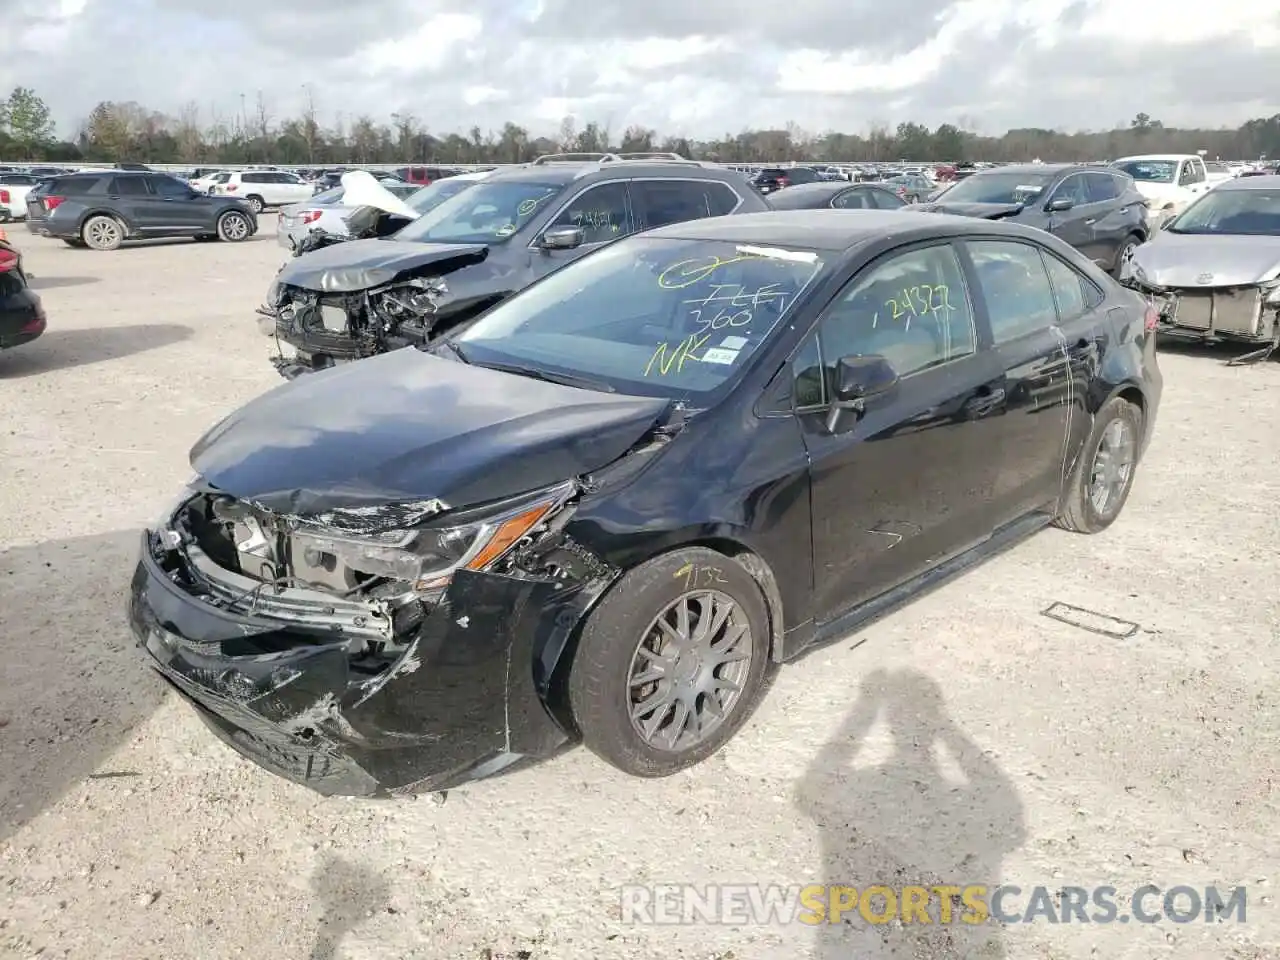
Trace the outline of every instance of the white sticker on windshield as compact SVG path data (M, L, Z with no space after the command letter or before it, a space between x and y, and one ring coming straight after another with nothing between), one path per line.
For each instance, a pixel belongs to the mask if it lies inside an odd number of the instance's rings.
M736 351L745 347L748 342L746 338L739 336L727 336L721 342L720 347L730 350Z
M809 264L815 264L818 259L817 253L810 251L794 251L777 248L746 245L741 245L736 247L737 252L745 256L785 260Z
M731 364L735 361L739 351L720 348L712 348L704 351L700 359L704 362L720 364Z

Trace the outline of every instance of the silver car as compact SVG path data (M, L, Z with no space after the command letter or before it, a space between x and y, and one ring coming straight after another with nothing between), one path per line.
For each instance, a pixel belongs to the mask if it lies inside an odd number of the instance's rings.
M347 188L339 186L315 196L310 200L285 207L280 210L277 228L277 244L291 251L312 231L317 229L338 236L346 236L349 230L345 219L357 206L343 203ZM439 180L427 186L411 184L396 180L379 179L378 183L420 215L488 174L460 175Z
M1280 175L1234 179L1220 184L1177 215L1166 220L1150 241L1137 248L1121 272L1121 281L1146 295L1160 315L1162 331L1178 337L1210 341L1226 339L1260 344L1258 355L1269 355L1280 342Z

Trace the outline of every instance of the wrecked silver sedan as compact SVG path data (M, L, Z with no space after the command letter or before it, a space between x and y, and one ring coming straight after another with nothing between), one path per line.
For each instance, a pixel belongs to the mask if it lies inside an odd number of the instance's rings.
M1224 182L1176 216L1169 218L1151 241L1137 248L1121 272L1123 282L1147 296L1160 313L1160 331L1168 336L1209 342L1232 341L1256 344L1258 349L1238 359L1262 359L1280 347L1280 177L1260 177Z

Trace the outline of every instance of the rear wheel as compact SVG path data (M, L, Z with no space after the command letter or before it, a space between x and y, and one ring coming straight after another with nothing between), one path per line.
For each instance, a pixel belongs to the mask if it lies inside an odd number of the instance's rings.
M94 250L107 251L118 249L124 241L126 234L123 224L113 217L105 215L98 215L89 218L82 227L81 238L86 245Z
M264 199L256 195L251 195L246 198L246 203L255 215L261 214L265 208L265 204Z
M684 548L654 559L627 573L590 615L582 634L569 677L570 706L588 749L620 769L640 777L665 777L703 760L725 744L749 717L759 698L769 666L769 618L762 591L753 577L734 559L705 548Z
M232 211L221 214L217 222L218 239L228 242L240 242L246 240L252 233L251 226L248 218L241 213Z
M1093 430L1080 456L1063 499L1062 510L1055 522L1059 527L1076 532L1094 534L1106 529L1117 519L1130 493L1137 465L1137 455L1142 436L1143 416L1139 407L1118 396L1107 402L1096 416Z

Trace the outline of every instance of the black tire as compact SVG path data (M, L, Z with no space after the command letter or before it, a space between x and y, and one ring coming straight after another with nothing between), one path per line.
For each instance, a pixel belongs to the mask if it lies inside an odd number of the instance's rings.
M1122 267L1126 260L1142 242L1142 238L1137 234L1129 234L1117 250L1115 261L1111 273L1114 278L1120 280Z
M722 747L749 718L758 701L770 668L770 620L762 590L751 574L732 558L706 548L683 548L651 560L626 573L587 618L571 668L568 683L570 706L587 748L625 773L641 777L665 777L702 761ZM631 667L656 618L683 597L705 595L709 591L730 599L736 607L725 629L747 623L750 655L733 680L740 687L718 724L701 739L680 749L654 747L633 726L631 718ZM662 707L659 721L668 716L668 708ZM658 725L669 730L668 722Z
M247 216L235 211L226 211L217 219L217 226L218 240L236 243L245 241L252 235L253 231L252 225Z
M1078 533L1095 534L1105 530L1117 519L1127 501L1136 474L1137 458L1143 435L1143 413L1135 404L1117 396L1107 402L1096 415L1093 429L1080 455L1063 496L1060 515L1054 521L1060 528ZM1130 466L1122 487L1118 488L1108 499L1100 511L1090 494L1098 458L1098 452L1113 423L1121 423L1131 439Z
M118 249L127 237L127 229L121 221L109 215L96 215L88 218L82 226L81 239L88 248L98 251L112 251Z
M255 195L250 195L244 199L251 211L256 215L260 215L264 210L266 205L262 197Z

